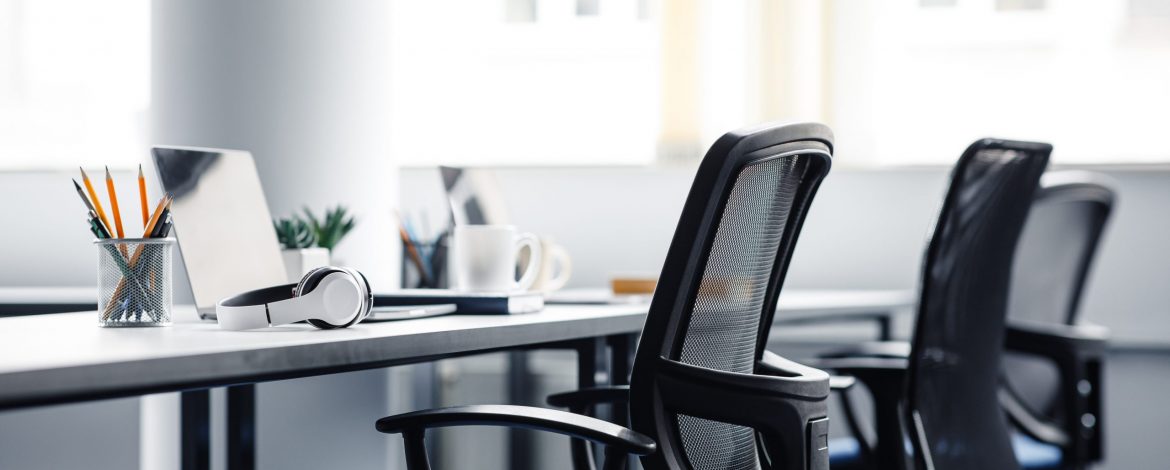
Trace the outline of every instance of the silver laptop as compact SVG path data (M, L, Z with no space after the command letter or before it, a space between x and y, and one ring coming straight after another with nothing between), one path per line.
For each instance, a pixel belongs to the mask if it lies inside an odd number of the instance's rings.
M252 155L247 151L161 146L152 149L153 162L164 190L175 197L170 211L175 221L174 227L200 318L215 319L215 305L219 300L244 291L289 283L271 218Z

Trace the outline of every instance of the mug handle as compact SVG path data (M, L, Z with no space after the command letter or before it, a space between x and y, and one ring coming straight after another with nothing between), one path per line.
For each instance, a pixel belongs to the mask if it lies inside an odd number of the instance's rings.
M530 254L526 266L520 279L513 284L514 289L521 291L527 291L535 283L541 261L541 246L538 238L533 233L523 233L518 236L516 240L517 248L515 253L519 253L523 248L528 247Z
M571 258L567 250L563 247L559 245L552 245L547 253L543 254L551 260L550 264L554 264L558 265L558 272L556 277L547 281L544 289L549 292L561 289L566 285L570 278L572 265Z

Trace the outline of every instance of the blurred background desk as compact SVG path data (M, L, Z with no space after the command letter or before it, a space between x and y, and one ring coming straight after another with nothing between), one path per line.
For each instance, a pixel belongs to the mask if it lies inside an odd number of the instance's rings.
M97 289L93 287L0 287L0 317L68 312L96 309Z

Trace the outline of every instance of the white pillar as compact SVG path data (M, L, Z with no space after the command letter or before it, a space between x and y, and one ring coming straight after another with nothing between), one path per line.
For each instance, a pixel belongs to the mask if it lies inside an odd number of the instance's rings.
M359 220L356 228L334 253L334 259L365 272L376 290L394 289L398 282L398 245L391 217L396 203L397 172L388 150L389 81L389 2L362 0L158 0L152 4L152 143L245 149L253 152L273 216L288 215L307 205L317 210L340 203L349 207ZM373 423L387 407L387 386L383 371L375 371L321 379L267 384L258 387L258 461L263 468L387 468L385 447L389 439L373 431Z

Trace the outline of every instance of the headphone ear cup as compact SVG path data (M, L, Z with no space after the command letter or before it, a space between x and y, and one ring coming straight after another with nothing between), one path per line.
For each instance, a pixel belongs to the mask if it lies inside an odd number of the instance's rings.
M361 273L352 269L328 266L314 269L305 275L295 289L296 295L301 296L315 289L327 275L335 273L343 273L353 278L354 284L359 288L356 294L360 296L360 305L358 313L347 320L341 323L333 323L320 319L310 319L306 321L318 329L331 329L348 327L364 319L369 315L372 305L372 294L367 280Z

